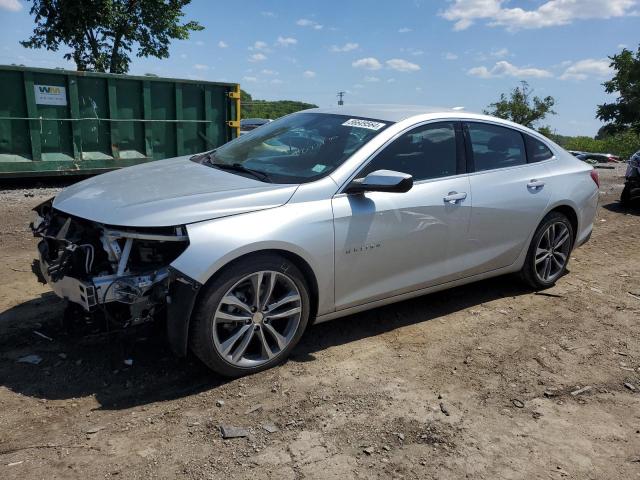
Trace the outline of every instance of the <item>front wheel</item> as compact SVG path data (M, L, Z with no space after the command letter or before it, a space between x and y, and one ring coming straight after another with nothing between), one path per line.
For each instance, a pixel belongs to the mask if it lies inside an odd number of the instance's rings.
M566 216L558 212L550 212L539 225L532 239L521 274L524 281L534 289L538 290L551 287L566 271L574 240L574 234L572 225Z
M310 310L310 299L307 284L299 269L288 260L278 255L263 255L242 260L226 269L219 277L202 292L202 297L194 314L190 340L192 351L211 369L225 376L236 377L264 370L284 361L301 337L309 320Z

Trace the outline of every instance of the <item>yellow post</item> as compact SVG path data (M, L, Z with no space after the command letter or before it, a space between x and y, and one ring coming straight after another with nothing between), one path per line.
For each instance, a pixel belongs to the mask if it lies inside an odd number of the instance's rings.
M234 99L236 106L236 119L228 121L227 125L232 128L236 128L236 136L239 137L240 135L241 106L241 93L240 84L236 84L235 90L228 93L229 98Z

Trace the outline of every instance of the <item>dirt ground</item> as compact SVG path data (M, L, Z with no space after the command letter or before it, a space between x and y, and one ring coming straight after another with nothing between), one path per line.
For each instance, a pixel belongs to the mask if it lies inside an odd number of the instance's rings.
M352 478L615 479L640 478L640 210L626 212L616 204L623 182L621 165L615 170L600 170L602 181L599 215L591 241L573 253L569 273L552 289L536 294L522 287L513 277L498 278L400 303L310 328L286 365L233 382L215 377L194 359L175 359L159 333L144 330L125 340L68 336L60 326L64 303L37 282L30 269L36 245L28 230L30 208L56 193L57 187L24 189L15 187L0 192L0 340L0 479L73 478L348 479ZM251 433L247 438L221 439L220 425L243 427ZM16 360L33 353L43 359L37 366Z

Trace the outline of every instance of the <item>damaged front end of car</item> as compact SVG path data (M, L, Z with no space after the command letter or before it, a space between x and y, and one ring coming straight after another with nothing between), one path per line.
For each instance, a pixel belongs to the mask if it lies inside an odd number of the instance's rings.
M107 322L121 329L150 322L166 315L167 306L171 303L171 284L179 280L183 285L186 280L169 266L189 245L185 226L146 228L123 228L106 225L69 215L53 208L51 199L35 208L35 217L31 226L34 236L41 239L38 244L39 258L39 268L42 278L58 296L80 307L87 317L94 315L105 317Z

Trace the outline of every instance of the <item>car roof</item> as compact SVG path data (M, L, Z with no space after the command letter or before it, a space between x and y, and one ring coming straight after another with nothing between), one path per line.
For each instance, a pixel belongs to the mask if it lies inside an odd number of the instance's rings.
M449 114L454 113L464 116L464 114L468 113L459 108L433 107L413 105L350 105L346 106L339 106L327 108L315 108L304 111L309 112L342 115L353 117L359 117L375 119L392 122L398 122L412 117L417 115L445 113Z

